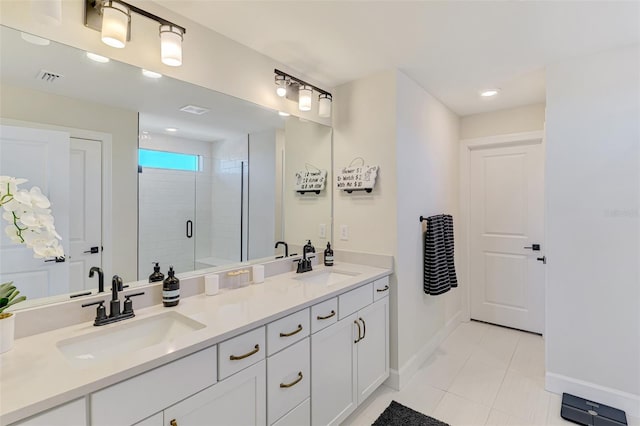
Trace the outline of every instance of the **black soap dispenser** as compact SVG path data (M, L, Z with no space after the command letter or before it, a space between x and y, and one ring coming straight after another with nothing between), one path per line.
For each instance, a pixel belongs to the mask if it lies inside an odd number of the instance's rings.
M163 305L166 307L170 307L178 305L180 297L179 293L180 283L179 279L175 277L175 273L171 265L168 272L168 277L164 280L163 285Z
M324 252L324 265L327 266L333 266L334 264L334 254L332 249L331 248L330 242L327 242L327 247Z
M158 282L159 282L164 280L164 276L165 275L160 272L160 267L158 262L152 262L156 265L154 267L154 271L149 277L149 283Z

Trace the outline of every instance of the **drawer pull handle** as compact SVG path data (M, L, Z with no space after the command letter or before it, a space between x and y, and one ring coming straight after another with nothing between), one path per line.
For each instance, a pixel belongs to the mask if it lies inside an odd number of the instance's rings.
M303 376L302 372L298 372L298 378L292 382L287 384L282 383L280 384L280 388L289 388L295 385L300 382L303 378Z
M388 284L387 286L386 284L385 287L381 289L376 289L377 292L384 292L388 290L389 288Z
M238 356L232 355L230 355L229 359L232 360L241 360L246 358L257 353L260 349L259 344L256 344L254 350L251 351L243 355Z
M362 338L361 337L361 328L360 323L356 320L354 320L354 323L357 325L358 329L358 337L354 342L354 343L358 343Z
M359 320L362 321L363 327L363 331L362 338L360 340L364 339L366 336L366 324L364 320L360 316Z
M170 422L170 426L178 426L178 424L176 420L174 419L173 418Z
M328 319L336 315L335 310L332 310L330 314L326 316L317 316L317 320L323 320Z
M280 337L289 337L294 335L298 333L304 329L300 323L297 328L297 329L292 332L288 333L279 333Z

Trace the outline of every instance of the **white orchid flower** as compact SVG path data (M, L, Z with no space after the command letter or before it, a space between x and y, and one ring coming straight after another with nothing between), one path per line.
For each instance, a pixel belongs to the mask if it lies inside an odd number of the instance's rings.
M43 194L39 187L33 187L29 190L20 190L18 185L28 180L6 176L0 176L0 205L4 210L2 217L12 224L4 229L14 243L22 243L33 250L35 258L48 257L64 257L64 249L59 243L61 236L55 231L54 219L49 208L51 204L47 197Z

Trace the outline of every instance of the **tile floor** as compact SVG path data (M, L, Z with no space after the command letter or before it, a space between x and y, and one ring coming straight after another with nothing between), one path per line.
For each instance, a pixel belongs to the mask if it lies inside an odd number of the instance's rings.
M407 385L399 392L383 385L345 421L342 425L371 425L392 400L455 426L470 425L515 426L575 425L560 418L561 396L544 391L544 342L541 336L476 322L463 323L439 346L434 355L425 362ZM629 426L640 426L640 419L628 417Z

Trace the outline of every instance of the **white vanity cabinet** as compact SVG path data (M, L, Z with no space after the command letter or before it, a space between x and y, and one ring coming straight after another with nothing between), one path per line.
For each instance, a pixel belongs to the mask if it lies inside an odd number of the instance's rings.
M340 321L312 335L311 340L312 378L311 399L311 425L315 426L339 424L389 376L389 312L388 297L383 297L371 304L376 283L371 283L339 296L339 308L353 314L346 316L340 311Z
M196 394L164 410L164 426L199 426L203 425L238 426L256 425L261 426L266 425L266 376L265 361L263 360Z
M71 425L76 426L87 425L86 400L84 397L54 408L25 420L13 424L10 426L67 426Z

